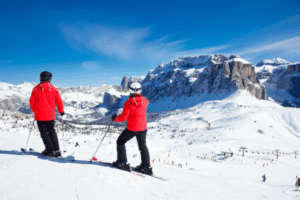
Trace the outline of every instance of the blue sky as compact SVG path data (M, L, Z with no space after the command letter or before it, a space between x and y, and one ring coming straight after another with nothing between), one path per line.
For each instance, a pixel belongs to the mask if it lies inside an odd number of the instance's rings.
M215 0L205 1L197 0L191 1L187 0L183 1L174 0L170 1L136 1L132 0L122 1L78 1L34 0L28 1L0 0L0 82L19 84L26 82L39 82L39 74L46 70L54 74L52 83L59 87L81 86L98 86L102 84L120 84L122 76L139 76L146 75L149 70L162 63L166 63L180 56L206 54L222 54L227 55L236 54L256 65L260 60L280 57L290 62L300 62L300 0L294 0Z

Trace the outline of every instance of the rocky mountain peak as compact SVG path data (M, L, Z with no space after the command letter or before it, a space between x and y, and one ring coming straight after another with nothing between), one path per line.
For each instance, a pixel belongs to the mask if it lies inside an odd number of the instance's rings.
M232 55L227 59L230 59L241 58L240 56L236 55Z
M124 76L121 82L121 85L122 89L121 87L122 91L123 91L127 92L128 90L128 85L129 81L127 76Z
M171 102L178 101L183 98L211 94L217 95L224 92L228 93L239 90L247 90L254 96L259 99L267 99L266 89L261 85L256 75L255 69L250 62L243 59L239 56L233 55L228 58L222 55L202 55L204 56L186 57L181 57L170 62L171 63L158 65L156 69L150 70L145 78L142 82L143 89L142 94L148 98L151 103L150 107L155 104L154 102L166 99L170 99ZM168 103L164 103L165 109L174 106L169 101Z
M137 77L132 76L129 78L126 76L124 76L121 82L121 91L128 92L128 89L131 83L133 82L137 82L141 83L144 80L145 76Z
M258 67L266 65L277 66L290 64L289 62L281 58L273 58L275 59L270 60L272 59L266 59L262 61L260 61L259 64L258 62L256 66Z
M280 70L286 68L290 63L287 61L281 58L275 58L271 60L269 59L268 59L261 61L257 64L255 70L257 74L259 79L266 79L270 77L276 70Z
M283 106L294 107L300 107L300 94L299 90L300 86L300 76L299 78L300 70L300 63L295 63L293 64L286 65L283 67L279 67L275 70L273 72L269 77L265 83L271 98L278 102L280 102Z

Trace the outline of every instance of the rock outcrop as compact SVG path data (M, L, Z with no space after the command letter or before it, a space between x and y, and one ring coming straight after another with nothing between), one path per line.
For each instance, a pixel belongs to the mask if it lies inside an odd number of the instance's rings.
M267 82L271 84L275 84L277 90L285 90L296 98L299 99L300 99L300 63L295 63L297 64L292 64L287 67L286 69L282 69L278 70L269 78Z
M296 63L294 64L290 64L284 67L281 67L274 70L272 74L267 80L264 84L270 97L277 102L281 103L283 106L292 107L300 107L300 63Z
M129 81L127 76L123 77L123 78L121 82L121 85L122 91L127 92L128 92L128 87Z
M128 92L129 87L132 82L137 82L141 83L144 80L145 76L137 77L131 76L133 77L128 78L127 76L124 76L121 82L121 91L126 92Z
M267 65L275 66L279 66L283 65L290 64L289 62L281 58L275 58L271 60L269 59L267 59L259 62L259 64L258 62L256 66L259 67Z
M257 98L260 99L267 99L268 97L265 87L261 85L257 77L254 67L248 62L242 59L238 56L231 56L228 58L222 55L206 55L208 56L190 57L178 59L167 64L159 65L155 70L150 70L145 78L142 82L143 88L142 94L148 98L152 103L160 99L172 97L173 101L184 96L187 97L191 97L196 95L209 94L215 94L215 95L226 92L230 93L237 90L247 90Z
M287 71L287 75L289 75L289 79L290 78L288 90L290 94L294 96L296 98L300 100L300 63L296 63L298 64L293 64L288 66Z
M118 103L123 100L121 99L115 95L113 95L109 93L105 92L103 99L103 104L106 108L110 110L115 109L118 107Z
M287 61L283 59L279 58L275 58L271 60L268 60L270 59L264 60L260 62L256 65L255 70L259 79L266 79L270 77L276 70L278 70L282 69L287 68L287 67L290 63Z
M21 98L13 94L10 99L5 99L7 100L0 101L0 109L11 110L17 110L21 109L23 104L21 103L23 103Z
M220 64L216 64L206 68L199 76L195 82L192 86L192 91L194 92L189 95L199 94L203 94L206 90L209 93L213 93L217 94L225 91L230 92L237 90L247 90L257 98L260 99L267 99L266 89L260 84L255 72L254 67L250 64L246 64L242 62L238 61L234 61L229 63L225 61L225 62Z

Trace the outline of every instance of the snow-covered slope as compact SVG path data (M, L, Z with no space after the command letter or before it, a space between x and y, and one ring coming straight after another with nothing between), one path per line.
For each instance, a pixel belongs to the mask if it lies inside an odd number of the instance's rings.
M148 177L144 178L97 163L90 163L89 160L93 155L107 127L101 131L102 126L75 125L78 129L64 130L67 151L64 155L68 159L76 158L76 162L63 161L30 155L24 155L18 150L24 147L27 139L32 118L20 118L16 124L16 117L12 117L12 113L2 117L2 110L0 114L0 175L0 199L44 200L49 199L65 200L82 199L166 199L211 199L249 200L256 199L299 199L300 195L295 189L296 176L300 177L299 156L295 159L294 149L299 151L300 134L299 125L300 109L292 108L285 108L271 101L259 100L243 92L235 92L223 101L217 100L204 102L194 107L161 113L159 121L148 123L147 145L149 149L154 174L169 179L167 182ZM96 156L100 160L112 162L116 160L116 140L121 130L115 127L115 133L106 136ZM128 161L132 167L141 163L136 140L134 138L126 144ZM36 127L30 138L28 146L38 151L45 149ZM64 149L62 132L59 128L58 133L62 150ZM243 158L238 148L242 146L248 147ZM234 153L233 157L223 156L222 151ZM280 149L279 158L276 159L275 149ZM263 183L261 176L266 173L267 181ZM89 130L90 135L78 133ZM80 148L74 146L76 141L80 143ZM13 124L18 127L12 129ZM182 169L177 165L182 164Z
M25 83L18 85L9 84L9 83L0 82L0 100L6 100L12 97L13 96L20 96L21 99L22 97L25 99L29 92L30 94L32 90L32 88L36 86L36 83L23 82Z

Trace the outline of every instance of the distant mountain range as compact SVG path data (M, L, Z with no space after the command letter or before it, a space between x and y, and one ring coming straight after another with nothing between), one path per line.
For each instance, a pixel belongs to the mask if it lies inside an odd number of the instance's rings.
M182 57L165 64L158 65L155 69L150 70L146 76L138 77L124 77L120 86L114 85L102 85L98 87L81 87L58 88L62 97L64 103L66 116L67 120L82 122L108 122L111 114L117 112L121 112L124 102L128 99L128 87L132 81L137 81L141 83L143 88L142 94L149 99L150 103L148 109L149 113L171 110L190 107L209 100L221 100L240 90L245 90L258 99L275 101L284 106L300 107L300 80L299 76L300 70L300 63L290 63L283 59L279 58L271 60L264 60L254 66L249 62L239 57L233 55L229 57L217 55L209 55ZM26 82L20 85L16 85L0 82L0 108L10 110L17 110L24 113L32 113L29 104L29 99L32 89L37 84Z

